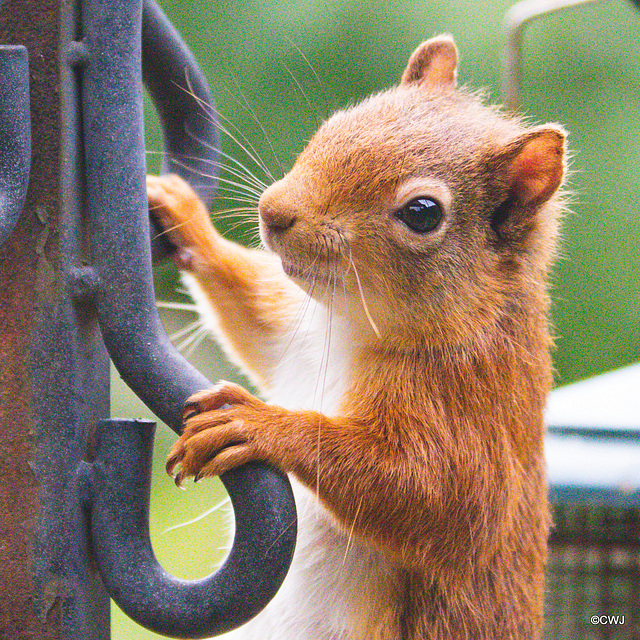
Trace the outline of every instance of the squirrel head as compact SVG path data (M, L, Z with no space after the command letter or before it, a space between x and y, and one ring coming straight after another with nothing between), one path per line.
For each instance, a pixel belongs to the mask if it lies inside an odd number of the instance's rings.
M562 198L557 194L565 175L565 131L556 124L528 127L520 119L485 104L475 92L456 88L457 49L451 36L442 35L423 42L412 55L399 85L335 114L324 123L299 156L290 172L264 192L259 203L261 235L266 246L280 255L285 272L317 299L329 303L371 326L382 335L456 341L482 330L525 298L545 307L547 274L554 250Z

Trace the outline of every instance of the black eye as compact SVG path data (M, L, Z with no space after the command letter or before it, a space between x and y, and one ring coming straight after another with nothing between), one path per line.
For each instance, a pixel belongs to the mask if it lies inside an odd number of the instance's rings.
M427 197L418 197L405 204L395 215L414 232L422 234L434 231L439 225L443 216L442 206L437 202Z

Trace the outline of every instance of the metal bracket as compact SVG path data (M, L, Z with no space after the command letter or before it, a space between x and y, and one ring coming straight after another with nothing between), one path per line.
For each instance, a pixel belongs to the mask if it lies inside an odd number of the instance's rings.
M156 307L152 280L143 137L141 66L142 0L84 0L82 7L85 61L82 67L82 112L87 222L92 261L93 300L105 345L122 378L151 409L176 432L180 432L183 402L194 392L213 385L176 351L162 328ZM242 624L267 603L277 591L291 562L296 536L295 502L286 476L264 464L249 465L221 476L236 510L237 531L229 560L213 577L190 584L170 578L158 567L148 545L144 498L134 496L137 485L145 486L149 471L139 457L141 447L148 449L150 443L141 441L142 423L115 422L102 429L102 444L92 477L101 477L92 512L92 530L99 567L110 595L138 622L160 632L193 637L205 637ZM148 1L146 25L155 24L147 33L170 38L165 44L154 41L155 51L169 52L163 64L181 74L180 48L176 60L170 57L176 33L167 28L160 10ZM182 140L170 150L170 157L185 156L183 143L191 137L177 117L178 124L166 138ZM152 87L159 81L150 73ZM163 91L157 87L151 90L161 96Z
M5 242L13 230L24 205L29 179L31 160L31 140L28 55L25 47L18 45L2 45L0 49L0 246Z

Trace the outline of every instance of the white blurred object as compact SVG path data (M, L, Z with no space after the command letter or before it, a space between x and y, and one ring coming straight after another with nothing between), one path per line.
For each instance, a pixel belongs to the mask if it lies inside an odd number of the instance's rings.
M640 363L553 390L549 398L546 413L546 420L549 430L545 445L548 475L554 501L632 506L640 504Z
M554 390L549 397L546 413L546 424L561 427L570 426L605 429L636 429L640 439L640 363L623 368Z
M520 88L522 71L521 51L524 29L533 20L555 12L594 2L597 0L523 0L510 8L505 16L504 23L506 34L504 57L505 66L503 80L503 94L505 107L515 112L520 107Z

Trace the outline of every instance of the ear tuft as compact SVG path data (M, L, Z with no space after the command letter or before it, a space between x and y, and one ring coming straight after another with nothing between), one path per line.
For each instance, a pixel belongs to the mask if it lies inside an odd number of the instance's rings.
M456 85L456 77L458 58L458 52L453 38L447 34L442 34L424 42L414 51L402 76L401 85L407 86L412 85L418 85L430 91L447 90L453 90Z

